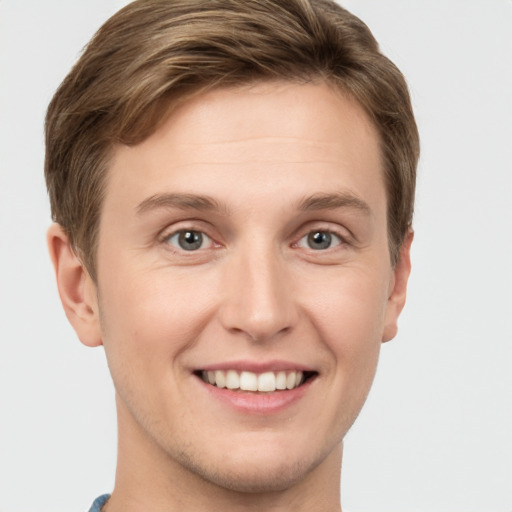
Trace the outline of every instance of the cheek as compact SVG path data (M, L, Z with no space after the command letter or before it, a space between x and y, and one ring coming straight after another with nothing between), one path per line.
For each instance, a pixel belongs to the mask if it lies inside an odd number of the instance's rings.
M204 275L191 280L185 273L168 272L162 269L156 271L131 269L129 272L119 266L116 272L111 274L100 289L100 309L102 313L102 329L106 351L115 352L118 357L126 359L135 355L139 357L139 366L154 359L168 365L175 356L195 340L213 307L214 296L208 292L212 285ZM127 280L124 276L131 276Z
M365 401L374 378L380 351L385 309L387 284L384 275L352 268L339 270L325 284L322 293L310 294L309 317L324 347L329 355L325 360L324 375L327 392L323 403L332 405L323 408L321 413L324 419L323 424L328 426L332 432L337 432L339 441L350 427L359 413ZM326 430L325 437L330 434Z
M366 396L374 376L379 355L385 320L388 284L384 274L355 271L347 271L338 279L332 279L324 294L317 299L314 312L311 316L324 343L335 361L337 388L346 390L349 396L353 396L356 403Z
M329 279L325 279L321 288L317 287L315 292L309 294L310 310L319 330L324 331L326 339L335 344L340 343L346 345L347 350L358 350L379 341L384 324L388 293L389 280L386 273L353 268L333 272ZM314 290L312 281L310 289Z

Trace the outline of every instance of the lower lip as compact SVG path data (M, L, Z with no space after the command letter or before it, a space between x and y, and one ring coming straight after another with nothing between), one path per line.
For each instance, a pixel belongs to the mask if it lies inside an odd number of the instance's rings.
M240 391L236 391L225 388L220 388L206 383L198 378L199 383L202 384L204 389L214 398L238 411L245 413L260 414L276 414L286 409L299 401L307 392L314 378L308 379L305 383L298 387L291 390L285 390L268 393L259 393Z

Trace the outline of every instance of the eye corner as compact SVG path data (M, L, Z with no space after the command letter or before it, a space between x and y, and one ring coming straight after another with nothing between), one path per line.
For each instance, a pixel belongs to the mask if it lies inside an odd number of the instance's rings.
M211 249L217 249L223 246L219 243L202 227L186 226L174 226L163 230L157 239L157 243L165 249L177 254L181 254L185 256L191 256L195 254L202 253Z
M348 245L348 241L345 237L331 229L321 228L311 229L300 237L292 246L302 248L316 252L322 252L334 249L339 246Z

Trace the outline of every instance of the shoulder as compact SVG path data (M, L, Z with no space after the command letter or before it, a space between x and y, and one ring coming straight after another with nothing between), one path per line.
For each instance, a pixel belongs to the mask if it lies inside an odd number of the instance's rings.
M104 494L95 499L90 509L89 508L89 512L101 512L102 507L106 502L110 496L110 494Z

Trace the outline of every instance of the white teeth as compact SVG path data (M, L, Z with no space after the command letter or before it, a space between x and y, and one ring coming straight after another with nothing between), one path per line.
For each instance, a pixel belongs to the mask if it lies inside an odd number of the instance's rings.
M276 389L281 390L285 390L286 388L286 380L287 382L286 373L283 371L277 373L276 378Z
M225 379L226 381L225 373L222 371L218 370L216 371L215 372L215 383L217 387L222 388L226 387Z
M240 387L240 378L238 374L235 370L228 370L226 374L226 380L225 378L226 387L229 389L239 389Z
M243 371L240 376L240 389L248 391L258 391L258 379L257 375L251 372Z
M275 372L266 372L259 374L247 371L239 372L235 370L217 370L213 371L201 371L202 381L221 388L227 388L231 390L235 390L239 389L245 391L273 392L277 390L291 390L301 385L304 380L304 375L302 371L293 371L287 372L283 371Z
M267 392L272 392L276 390L276 378L274 372L265 372L267 373L260 374L258 378L258 391Z
M286 384L287 389L292 389L295 387L296 377L296 372L293 371L289 373L287 377Z

